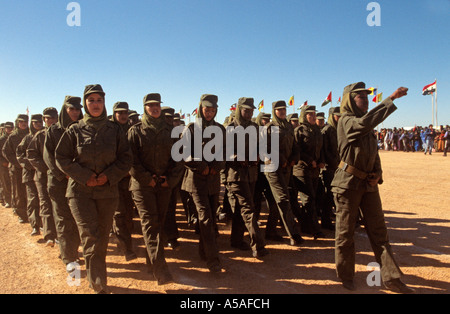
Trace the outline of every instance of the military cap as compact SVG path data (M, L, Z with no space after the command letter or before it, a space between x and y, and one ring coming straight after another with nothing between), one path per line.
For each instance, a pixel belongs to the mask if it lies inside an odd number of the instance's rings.
M49 107L43 110L43 117L47 117L56 118L58 117L58 112L56 108L52 107Z
M283 100L280 100L276 101L272 103L272 107L273 109L282 108L286 108L287 106L285 101Z
M289 114L287 117L287 120L290 121L294 121L299 120L298 113L291 113L293 114Z
M139 118L139 113L138 115L137 111L133 110L130 110L129 113L129 117L130 117L138 116Z
M174 120L180 120L181 118L179 113L175 113L174 116Z
M202 106L203 107L212 107L217 108L218 106L218 96L210 94L205 94L201 96L200 103Z
M42 114L34 114L32 115L31 116L31 122L41 122L43 121L43 117Z
M341 116L340 109L340 107L332 107L330 111L331 114L334 115Z
M306 113L313 112L315 113L316 111L316 106L312 105L308 105L306 106L305 107L305 111Z
M127 102L116 102L113 106L113 112L120 111L127 111L128 113L129 107L129 106Z
M2 129L4 127L5 123L1 123L0 126Z
M105 94L103 90L101 85L99 84L91 84L93 85L88 85L85 87L84 94L86 96L95 93L102 95L104 98Z
M14 128L14 123L12 122L6 122L5 124L4 122L4 127L7 128Z
M155 103L159 104L162 103L161 99L161 95L158 93L150 93L145 96L143 101L144 105L151 104L155 104Z
M357 82L359 83L354 83L349 85L344 88L344 94L354 92L364 92L371 93L371 90L367 89L366 90L366 86L364 82Z
M80 97L70 96L65 96L65 98L64 103L66 107L69 107L78 109L82 110L81 99Z
M270 121L271 117L271 114L269 113L263 113L261 117L261 119L269 119Z
M320 112L316 114L316 118L319 119L325 119L325 113L324 112Z
M28 122L29 120L29 119L28 115L23 114L19 114L16 120L20 121L24 121Z
M256 109L256 107L254 105L254 100L253 98L245 97L241 97L238 101L238 106L241 106L242 108L249 109Z
M161 108L161 111L165 116L172 117L174 116L175 110L173 108L166 106L165 106Z

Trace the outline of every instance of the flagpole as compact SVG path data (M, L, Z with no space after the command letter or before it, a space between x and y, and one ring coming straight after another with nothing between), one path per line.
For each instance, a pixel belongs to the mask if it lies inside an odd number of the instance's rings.
M438 126L438 114L437 99L437 79L435 79L436 86L435 93L435 113L436 125L436 129Z
M432 107L432 123L433 127L435 124L434 121L435 123L434 118L434 106L433 93L431 93Z

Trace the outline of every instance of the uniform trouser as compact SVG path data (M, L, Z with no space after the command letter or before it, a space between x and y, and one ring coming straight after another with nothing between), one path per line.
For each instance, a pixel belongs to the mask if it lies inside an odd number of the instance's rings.
M261 210L262 195L264 195L269 212L266 224L265 236L269 236L277 234L276 230L278 222L280 219L280 214L276 203L270 188L270 186L264 173L258 172L258 181L256 182L254 198L255 208L255 213L256 219L258 222Z
M181 186L181 180L179 184L178 184L172 189L169 203L165 221L164 228L164 233L167 240L175 240L179 238L179 234L176 219L176 210L177 202Z
M133 207L134 205L131 193L128 186L129 178L125 178L124 182L119 183L119 204L117 209L114 214L113 223L113 230L115 234L125 245L125 250L132 251L132 242L133 220Z
M191 224L197 216L195 205L189 192L181 189L179 190L181 201L182 201L185 212L186 218L188 224Z
M106 289L107 285L107 277L106 262L107 248L109 240L109 235L112 225L113 216L118 204L118 198L95 199L80 197L71 197L69 200L69 206L77 224L81 239L87 274L87 278L92 288L97 292Z
M55 240L57 237L55 222L53 212L51 200L49 196L47 185L47 176L44 175L41 179L35 182L35 183L39 197L40 215L42 220L43 232L44 240Z
M337 208L336 225L335 258L337 273L338 277L343 280L352 280L355 272L355 249L354 236L355 226L359 216L360 209L365 221L365 229L374 252L376 261L380 266L382 280L387 281L398 278L403 275L394 258L389 242L387 230L382 209L381 199L378 192L352 191L348 190L343 193L334 193Z
M327 224L331 224L332 211L333 207L335 207L333 194L331 190L331 183L334 177L335 171L335 169L328 169L322 172L323 178L323 182L325 190L325 194L324 197L321 217L321 221L322 225Z
M227 186L229 194L230 205L233 212L232 220L231 239L231 245L236 244L237 245L242 242L245 230L249 233L251 249L255 251L262 249L265 245L261 232L258 226L255 214L255 208L253 198L256 182L228 182Z
M207 267L210 268L214 266L220 265L218 244L217 246L215 230L216 210L219 203L219 194L208 195L208 194L202 191L190 193L196 207L198 219L200 235L199 246L199 254L206 259Z
M8 168L3 166L4 165L0 165L0 179L2 184L3 192L3 201L11 205L11 181Z
M321 231L318 223L316 205L316 193L319 179L318 175L314 175L306 173L302 176L294 176L294 180L297 187L299 191L302 204L302 212L301 219L302 231L312 234L316 234Z
M300 234L300 228L295 220L294 215L291 209L290 202L290 197L289 193L288 186L290 179L291 173L289 168L279 168L276 172L272 172L264 173L268 181L274 198L277 204L278 209L284 226L287 233L289 237L293 238L293 235Z
M22 181L22 169L13 167L14 168L10 168L11 188L12 194L11 198L12 206L15 210L16 214L23 220L28 222L27 211L27 197L25 184Z
M24 183L26 188L27 210L27 212L28 220L32 228L39 228L42 224L40 213L39 202L39 198L38 191L36 185L34 181L29 181Z
M80 244L80 238L78 228L69 206L68 201L65 195L68 181L66 178L59 182L53 175L48 175L48 192L51 199L57 237L59 244L60 252L62 261L66 264L76 261L78 258L78 248Z
M147 251L147 258L156 279L168 272L168 266L167 266L164 254L164 244L162 239L164 231L164 223L167 210L170 199L171 189L157 187L152 190L149 189L132 191L132 196L137 208L141 221L143 236Z

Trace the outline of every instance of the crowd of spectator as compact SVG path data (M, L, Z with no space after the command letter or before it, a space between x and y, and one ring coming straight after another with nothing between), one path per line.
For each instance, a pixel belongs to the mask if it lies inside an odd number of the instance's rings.
M375 130L378 141L378 146L380 150L392 151L415 152L422 152L425 154L435 152L443 152L445 157L447 155L447 151L450 150L450 129L449 125L444 126L442 125L436 130L431 124L427 127L417 126L411 129L399 128L381 128L379 131Z

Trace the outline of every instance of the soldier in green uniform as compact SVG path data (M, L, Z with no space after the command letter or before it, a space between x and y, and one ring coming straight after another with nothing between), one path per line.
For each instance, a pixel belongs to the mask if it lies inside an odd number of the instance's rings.
M43 159L44 144L47 130L52 125L58 121L58 114L57 109L50 107L43 110L43 117L45 124L45 128L36 133L36 134L29 143L26 153L28 160L35 169L34 181L36 186L39 198L39 208L43 226L44 238L50 246L54 245L57 236L51 201L48 191L48 176L47 174L48 168Z
M269 183L273 195L277 204L281 219L287 233L290 238L290 245L301 245L304 241L300 234L300 228L294 216L290 202L289 183L292 176L292 167L298 161L300 152L294 142L294 130L292 126L286 119L286 101L280 100L272 103L272 121L267 125L269 150L273 153L278 153L279 159L279 167L275 170L270 171L266 170L265 175ZM271 148L271 137L272 127L279 127L279 152L274 152ZM270 164L270 162L264 160L265 165Z
M171 151L174 141L171 137L172 127L166 123L165 116L161 114L161 95L157 93L152 93L145 96L143 101L144 107L144 114L141 122L131 127L128 133L128 139L133 155L133 165L131 169L131 177L130 189L141 220L142 230L147 252L147 263L159 285L170 283L173 279L165 259L163 238L165 217L170 199L171 190L177 182L182 173L183 166L173 160L171 156Z
M214 120L217 114L218 102L218 96L210 94L205 94L201 96L196 123L188 124L186 132L183 136L190 136L191 154L185 163L187 170L185 173L182 184L182 189L190 193L195 205L197 212L200 237L199 244L199 253L202 259L205 259L209 271L215 273L222 272L221 263L219 257L219 251L216 239L216 210L219 204L220 184L220 172L225 166L225 159L208 161L203 156L195 156L194 140L195 132L203 132L207 126L214 126L220 128L225 139L225 128ZM207 138L202 138L201 152L211 139ZM225 154L225 144L221 153Z
M11 182L11 200L14 213L18 215L20 223L28 222L27 211L27 197L25 184L22 181L22 168L17 159L16 151L17 147L25 136L29 133L28 121L29 119L27 115L19 114L15 122L15 128L14 130L7 139L2 149L3 156L9 161L9 171Z
M53 216L55 223L57 237L59 244L61 259L66 266L74 262L78 262L78 250L80 243L80 237L76 223L71 211L66 197L66 193L68 182L68 176L63 172L59 168L56 164L55 153L56 148L63 134L70 124L74 123L83 118L81 101L81 97L65 96L64 102L60 111L57 123L49 127L45 135L43 155L43 160L48 168L47 175L48 178L47 185L48 192L52 203Z
M11 122L6 122L4 125L4 134L0 138L0 179L2 183L3 189L3 196L4 204L5 208L11 208L11 179L9 173L9 162L3 155L2 150L9 136L14 130L14 124Z
M133 249L132 241L133 223L133 214L134 204L131 193L129 190L131 175L128 173L120 180L118 185L119 189L119 204L113 218L113 232L115 237L116 237L119 248L125 257L126 261L135 260L137 256ZM127 102L116 102L113 106L112 120L120 126L126 135L130 127L129 114L129 106Z
M334 177L334 174L338 167L340 161L339 156L337 138L337 126L340 115L340 107L331 107L329 111L329 115L327 123L322 130L323 138L323 155L326 168L322 170L322 178L325 190L325 195L322 204L321 227L327 229L334 230L334 226L332 222L332 211L335 206L331 189L331 183Z
M237 248L245 250L249 249L248 245L243 239L245 230L248 231L250 239L250 248L252 249L254 257L262 257L268 254L263 237L259 228L255 214L255 208L253 200L255 188L259 170L258 167L258 151L256 146L252 159L250 148L252 143L249 135L245 134L245 141L244 145L245 151L243 158L239 158L237 150L242 148L236 139L234 142L234 150L232 156L228 156L224 173L232 211L231 246ZM238 134L246 132L252 127L255 135L258 136L259 132L257 124L251 121L255 107L253 98L243 97L238 101L234 120L227 127L227 133L230 128L238 128L242 126L243 130L237 129L236 133L238 138L243 135Z
M385 286L389 289L404 293L412 292L413 290L405 285L400 279L402 273L395 260L389 242L388 234L383 213L378 187L383 181L381 163L378 151L377 140L373 132L374 128L397 109L393 101L407 94L408 89L401 87L372 110L368 111L368 96L369 92L362 81L345 87L340 108L342 115L337 126L338 146L341 161L332 183L332 190L334 194L337 211L336 224L335 258L338 277L341 279L345 288L354 290L355 254L354 233L359 211L361 211L365 222L365 228L381 271L381 277Z
M87 273L87 278L94 291L98 293L107 293L106 255L110 231L112 227L113 216L119 202L118 191L118 182L129 172L132 162L132 158L125 132L115 123L108 120L105 105L105 94L101 86L97 84L85 86L83 103L85 112L83 119L71 125L63 135L55 151L56 163L63 172L70 177L66 194L73 215L79 229Z

